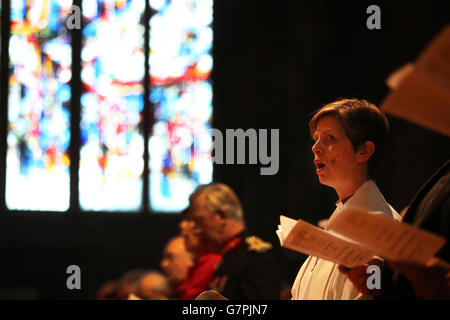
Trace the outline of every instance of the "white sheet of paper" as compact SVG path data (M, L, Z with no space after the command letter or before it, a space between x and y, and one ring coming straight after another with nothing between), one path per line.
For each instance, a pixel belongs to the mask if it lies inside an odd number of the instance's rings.
M297 221L291 218L281 215L280 218L280 225L278 225L278 230L277 228L276 234L278 235L280 242L280 243L283 247L284 240L288 235L297 222Z
M332 234L302 220L297 221L284 216L280 216L280 221L281 225L277 231L282 246L293 250L328 260L348 267L352 267L363 264L369 260L374 254L374 252L354 242L347 241L341 237Z
M329 228L338 233L343 234L374 250L379 255L395 261L399 261L412 262L422 264L439 251L445 243L445 239L422 229L403 223L397 222L383 215L373 214L361 209L352 207L344 209L335 215L330 223Z

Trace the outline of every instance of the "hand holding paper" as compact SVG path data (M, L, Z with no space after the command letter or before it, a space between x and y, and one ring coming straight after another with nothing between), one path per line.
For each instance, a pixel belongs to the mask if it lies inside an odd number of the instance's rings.
M405 261L419 263L423 263L436 253L445 243L445 239L441 237L415 227L402 223L397 222L382 215L374 214L358 208L346 208L333 218L328 227L329 231L323 230L302 220L297 221L280 215L280 224L277 231L282 246L299 252L319 257L350 268L356 266L364 264L377 254L395 261Z

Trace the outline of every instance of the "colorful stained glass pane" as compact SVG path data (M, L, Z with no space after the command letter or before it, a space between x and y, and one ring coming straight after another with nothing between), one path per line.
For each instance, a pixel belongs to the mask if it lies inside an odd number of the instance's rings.
M145 0L102 0L98 1L84 0L82 5L84 24L81 56L82 62L81 78L84 91L81 97L81 140L79 182L80 205L83 210L127 211L140 210L142 203L142 181L144 144L141 129L144 91L143 86L145 59L143 46L145 28L141 23L145 7Z
M11 33L9 41L10 74L9 81L6 188L6 204L9 209L30 210L63 211L69 208L70 184L68 148L70 141L70 106L71 92L69 84L71 77L71 39L65 24L67 18L71 13L72 1L53 0L39 1L13 0L11 4L10 18L11 22Z
M212 87L209 79L212 67L211 49L212 45L212 0L150 0L150 6L155 12L150 21L150 81L151 85L150 100L154 108L154 117L156 121L149 140L150 204L153 211L178 211L188 206L188 198L197 185L212 182L212 162L210 154L212 146L211 129L210 125L212 112Z

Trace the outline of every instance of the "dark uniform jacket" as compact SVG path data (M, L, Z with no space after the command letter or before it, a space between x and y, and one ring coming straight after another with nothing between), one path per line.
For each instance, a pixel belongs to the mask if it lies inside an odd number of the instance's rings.
M272 252L272 245L255 236L248 236L245 231L226 243L222 250L223 258L218 265L210 288L217 291L227 298L233 300L275 299L276 300L280 299L280 277L279 268Z

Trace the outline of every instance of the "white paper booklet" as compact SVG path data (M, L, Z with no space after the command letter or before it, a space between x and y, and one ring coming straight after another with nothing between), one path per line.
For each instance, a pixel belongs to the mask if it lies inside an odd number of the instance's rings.
M413 226L395 221L381 214L374 214L358 208L354 207L344 209L335 214L328 224L327 231L321 229L300 219L296 220L280 215L280 224L276 232L283 247L350 267L358 266L367 262L372 256L377 255L395 261L406 261L420 264L424 263L441 249L446 240L439 236Z

